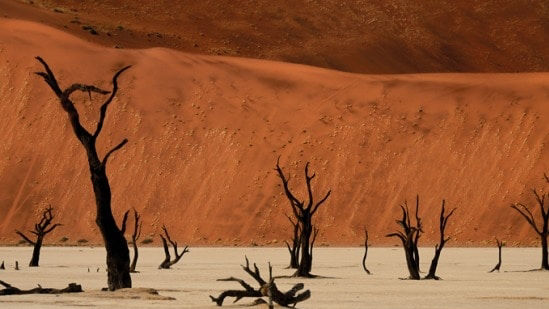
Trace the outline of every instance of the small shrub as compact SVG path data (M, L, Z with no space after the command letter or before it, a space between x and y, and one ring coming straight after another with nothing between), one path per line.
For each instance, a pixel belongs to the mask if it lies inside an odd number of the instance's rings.
M142 244L148 244L153 243L153 239L151 238L146 238L142 240L141 243Z
M59 242L64 243L68 241L70 239L68 238L64 236L65 237L62 237L59 241Z
M81 239L77 240L78 245L79 244L83 244L88 243L88 240L84 239Z

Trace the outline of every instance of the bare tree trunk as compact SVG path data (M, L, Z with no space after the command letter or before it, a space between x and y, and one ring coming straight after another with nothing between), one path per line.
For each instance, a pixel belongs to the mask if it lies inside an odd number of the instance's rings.
M429 271L425 279L432 279L439 280L440 278L436 275L436 271L441 253L445 244L451 238L445 238L444 233L445 235L445 230L448 221L451 216L454 212L455 208L450 211L447 216L445 213L445 200L443 200L442 203L440 216L439 220L439 224L440 240L439 244L435 246L435 254L431 263Z
M134 253L132 261L130 267L130 272L135 273L136 271L136 266L138 258L138 249L137 242L141 235L142 226L142 222L140 221L140 217L136 210L134 209L133 208L134 214L134 231L132 235L132 244Z
M496 242L498 246L498 262L493 269L488 272L491 273L497 270L499 273L502 262L502 250L503 242L500 242L496 237Z
M300 241L300 235L301 237L300 229L299 225L300 225L299 221L297 219L295 222L290 218L292 217L287 216L288 220L289 220L293 227L293 234L292 245L285 241L285 243L290 254L290 264L288 268L297 269L299 265L300 247L301 246Z
M548 245L547 234L543 235L541 235L542 253L542 261L541 268L545 270L549 270L548 250Z
M312 226L310 220L310 216L305 215L302 222L303 226L302 228L301 247L301 256L300 263L294 275L298 277L309 277L312 267L311 262L312 258L310 248L310 240L312 232Z
M371 274L371 273L366 266L366 262L368 250L368 238L369 238L367 229L365 228L364 227L365 236L364 247L365 249L362 261L362 265L365 272L369 275Z
M42 77L59 99L62 107L66 112L74 132L86 151L92 184L96 202L96 223L101 233L107 253L106 261L108 274L108 290L114 290L131 287L131 280L129 268L129 252L126 240L124 236L126 220L128 212L126 212L121 228L119 229L112 214L111 203L111 190L106 171L106 165L110 155L121 148L127 143L127 138L113 148L100 160L96 148L96 141L102 129L108 106L112 101L118 90L117 78L131 66L123 67L112 78L113 88L111 92L103 90L92 85L74 84L62 91L53 73L42 58L37 57L38 61L43 65L46 72L37 72L36 74ZM86 92L91 96L92 92L104 95L111 93L100 109L100 118L94 132L90 133L81 125L78 112L70 98L71 94L76 91Z
M43 237L38 237L35 243L31 260L29 264L29 267L37 267L39 266L39 262L40 252L43 241Z

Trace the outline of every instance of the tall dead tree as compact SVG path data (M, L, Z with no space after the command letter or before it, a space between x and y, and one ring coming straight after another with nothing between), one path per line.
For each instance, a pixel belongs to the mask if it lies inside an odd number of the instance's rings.
M368 232L366 228L364 228L365 236L364 247L365 249L362 261L362 265L365 272L369 275L371 274L371 273L366 266L366 262L368 250L368 241L369 237Z
M438 264L439 259L443 248L447 241L451 239L449 238L451 237L445 238L445 230L449 219L457 208L453 208L447 215L445 212L445 201L443 198L442 202L441 211L439 219L439 227L440 239L439 243L435 247L435 254L432 260L427 276L425 276L425 279L430 279L439 280L440 278L436 275L436 271Z
M533 214L529 207L521 203L512 204L511 208L515 209L525 219L538 235L540 237L542 248L542 256L541 269L545 270L549 270L548 235L549 237L549 206L546 206L546 200L549 200L549 193L538 193L536 189L532 189L534 195L539 208L542 221L541 226L538 226L536 222ZM546 174L543 175L547 183L549 183L549 176Z
M289 216L287 216L288 220L289 220L293 227L293 232L292 245L290 245L286 240L285 243L290 254L290 264L288 268L297 269L299 265L300 242L301 233L300 232L300 226L299 221L295 220L295 221Z
M130 267L130 272L135 273L136 271L136 266L138 258L138 249L137 242L141 235L142 225L141 217L135 209L133 209L134 215L134 230L132 236L132 244L134 253Z
M119 228L113 216L111 206L111 191L109 182L106 172L107 161L113 153L121 148L127 143L127 139L122 140L119 144L113 147L101 160L97 152L96 142L102 130L109 105L113 100L118 90L118 85L117 81L120 75L131 66L126 66L116 72L112 79L112 91L103 90L93 85L75 83L62 91L53 73L46 62L40 57L35 58L43 65L45 72L35 72L47 83L58 98L62 108L66 112L74 133L86 151L96 203L96 223L102 235L107 253L106 259L108 275L108 290L114 290L131 287L131 280L129 268L129 249L124 235L125 221L121 224L123 228ZM95 129L92 133L82 126L79 114L70 96L77 91L88 93L91 99L91 93L106 95L110 94L100 107L100 115Z
M315 230L312 221L314 215L322 204L327 200L331 193L330 189L324 197L317 202L315 202L311 186L311 181L315 178L315 174L309 175L309 162L306 163L305 168L305 179L308 195L308 199L307 203L296 198L289 188L288 184L289 176L287 178L284 174L279 164L279 158L276 165L276 169L283 184L284 190L287 197L290 202L295 217L299 223L300 231L300 256L299 264L294 276L299 277L314 277L311 274L313 254L312 250L318 229L315 233Z
M164 225L162 228L165 235L165 238L161 233L160 235L163 245L165 255L165 259L163 261L159 266L159 269L169 269L173 265L177 263L182 258L185 253L189 252L188 247L189 246L185 246L182 252L178 254L178 247L177 242L171 240L167 229ZM171 260L171 255L169 251L169 247L167 242L169 242L173 247L174 252L175 256L174 260Z
M496 238L496 242L498 247L498 263L494 266L495 267L488 272L491 273L495 271L500 271L500 269L502 262L502 248L504 244L505 243L501 242Z
M416 212L415 216L416 220L416 224L414 226L411 221L409 209L406 201L400 207L402 211L402 220L396 220L397 224L402 228L402 231L398 231L394 233L387 234L386 237L396 237L401 240L405 254L409 275L409 279L416 280L421 280L420 276L418 246L419 234L423 232L421 228L420 221L418 213L419 209L419 196L416 199Z
M52 214L53 207L49 206L43 211L41 220L35 224L34 229L29 232L36 236L35 242L28 238L25 234L18 230L16 230L16 233L27 242L34 247L32 257L29 263L29 267L38 267L39 265L40 252L43 242L44 237L49 233L53 231L57 227L62 225L58 223L51 225L55 215Z

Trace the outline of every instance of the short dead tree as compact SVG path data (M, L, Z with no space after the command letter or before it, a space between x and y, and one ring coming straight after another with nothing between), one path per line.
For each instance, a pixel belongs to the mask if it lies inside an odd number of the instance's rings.
M532 189L534 195L539 209L542 221L541 226L538 226L536 222L533 214L529 207L521 203L512 204L511 208L515 209L525 219L538 235L540 237L542 248L542 255L541 270L549 270L549 254L548 247L549 225L549 205L546 208L546 204L549 204L549 194L547 193L538 193L537 189ZM549 176L546 174L543 175L547 183L549 183Z
M314 215L322 204L327 200L331 193L330 189L319 201L315 202L311 186L311 181L315 178L315 174L309 175L309 162L306 163L305 168L305 179L308 195L308 200L306 204L305 200L300 200L290 191L288 183L289 177L285 176L279 164L279 158L276 165L276 170L283 184L285 193L292 207L293 214L298 222L300 234L299 241L301 247L299 264L294 275L296 277L316 277L311 274L313 255L313 251L314 242L319 230L314 228L312 221Z
M365 272L369 275L371 274L371 273L366 266L366 262L368 251L368 237L369 239L368 231L365 227L364 230L365 236L364 247L365 249L362 261L362 265Z
M62 289L48 288L43 288L39 285L35 288L27 290L22 290L9 284L9 283L0 280L0 284L6 288L0 290L0 296L9 295L13 295L36 294L55 294L72 293L83 292L81 285L74 283L70 283L67 287Z
M130 272L135 273L136 271L136 266L138 258L138 249L137 242L141 235L142 225L141 217L135 209L133 209L134 215L134 230L132 236L132 244L134 253L132 261L130 267Z
M287 268L297 269L299 265L300 245L300 237L301 237L299 221L295 220L295 221L289 216L287 216L288 220L289 220L293 227L293 236L291 246L286 240L285 243L290 254L290 264Z
M498 247L498 263L494 266L495 267L488 272L491 273L495 271L500 271L500 269L502 262L502 248L504 245L504 243L496 238L496 242Z
M177 242L171 240L167 229L164 225L162 228L165 235L165 238L161 233L160 235L163 245L165 256L164 261L159 265L159 269L169 269L173 265L180 261L185 253L189 252L188 247L189 246L185 246L182 252L178 254L178 247ZM169 250L168 241L173 247L175 256L174 260L171 260L171 255Z
M235 297L234 303L246 297L252 297L256 298L254 304L268 304L272 309L272 302L274 302L281 306L286 307L292 306L293 308L298 303L310 298L311 294L309 290L296 294L304 288L304 283L296 283L291 289L286 292L281 292L278 288L272 275L272 268L269 262L269 277L268 281L264 280L261 276L260 272L256 264L253 264L255 270L251 270L248 258L245 256L246 265L241 265L244 271L248 274L259 284L259 288L254 288L243 280L233 277L223 279L219 279L216 281L231 281L238 282L245 290L227 290L222 292L218 297L210 296L210 299L221 307L226 297ZM267 297L268 301L264 300L263 297Z
M439 219L439 227L440 239L439 243L435 247L435 254L433 258L427 276L423 279L431 279L438 280L441 278L436 275L436 271L438 264L439 259L443 248L447 241L451 239L449 238L451 237L445 238L445 230L449 219L457 208L454 208L446 214L445 211L445 201L443 198L442 202L441 211Z
M408 279L415 280L421 280L419 262L418 243L420 235L423 232L420 218L418 214L419 210L419 196L416 196L416 206L415 213L416 225L412 224L410 217L410 213L406 202L402 205L400 205L403 216L401 220L395 220L402 227L402 231L398 231L385 236L389 237L396 237L400 239L403 245L409 274ZM428 274L423 279L431 279L438 280L441 278L436 275L436 271L442 250L445 244L451 238L445 238L445 230L449 219L456 209L454 208L446 215L445 203L443 199L439 221L440 242L435 247L435 254L432 260Z
M44 237L49 233L53 231L57 227L62 225L59 223L52 224L54 217L52 213L53 207L49 206L43 211L41 220L35 224L34 229L29 232L36 236L36 240L32 240L28 238L25 234L18 230L15 231L20 237L30 244L34 246L32 257L29 263L29 267L38 267L39 265L40 252L43 242Z
M409 275L409 279L416 280L420 280L419 256L418 251L418 242L420 235L423 231L421 228L421 221L418 214L419 208L419 198L417 195L416 200L416 206L415 213L416 223L414 226L412 223L408 206L406 201L400 207L402 211L402 220L396 220L397 224L401 226L402 230L394 233L387 234L386 237L396 237L401 240L405 254Z
M108 160L112 154L123 147L128 140L124 139L110 150L101 159L97 151L96 142L103 128L108 109L118 90L118 77L131 66L123 67L115 73L112 79L112 91L107 91L92 85L74 83L66 89L62 89L48 64L40 57L35 57L43 65L44 71L35 73L43 78L58 99L62 109L66 112L73 131L86 153L96 204L96 223L101 233L105 245L108 281L108 289L112 291L122 288L130 288L131 284L129 251L127 242L124 236L123 228L119 228L114 218L111 206L112 194L106 170ZM101 105L97 125L93 131L89 131L82 125L79 113L70 96L76 92L87 93L91 99L91 94L108 95ZM125 220L121 225L125 227Z

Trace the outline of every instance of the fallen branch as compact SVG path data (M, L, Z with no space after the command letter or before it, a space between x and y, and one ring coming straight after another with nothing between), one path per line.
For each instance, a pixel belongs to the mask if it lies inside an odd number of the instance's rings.
M70 283L67 287L62 289L48 288L43 288L39 285L35 288L27 290L22 290L9 284L9 283L0 280L0 284L6 288L0 290L0 295L13 295L36 294L53 294L72 293L83 292L81 285L74 283Z
M222 306L223 302L226 297L235 297L234 303L245 297L257 297L253 304L261 304L274 302L284 307L293 306L294 308L297 303L309 299L311 294L309 290L306 290L299 294L296 293L304 288L304 283L296 283L291 289L286 292L281 292L274 282L275 278L272 277L272 267L269 262L269 281L266 281L261 277L260 272L256 264L253 264L254 270L250 269L249 261L247 257L245 257L246 265L241 265L244 271L257 281L260 287L255 289L243 280L233 277L216 280L219 281L231 281L238 282L245 290L227 290L221 293L218 297L210 296L211 300L217 304L217 306ZM268 302L263 299L262 297L268 297Z

